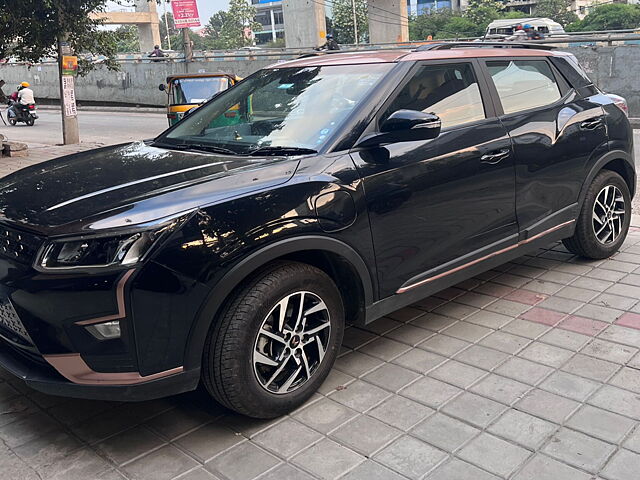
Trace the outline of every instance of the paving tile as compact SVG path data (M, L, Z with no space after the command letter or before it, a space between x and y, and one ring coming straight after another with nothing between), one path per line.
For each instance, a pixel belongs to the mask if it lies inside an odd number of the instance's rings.
M622 326L636 329L640 329L640 314L628 312L622 315L615 323Z
M397 428L406 431L424 418L435 412L430 408L407 398L397 395L389 398L367 414Z
M221 418L216 422L224 425L235 433L243 435L248 438L250 438L282 420L278 418L266 419L258 419L252 418L236 413L231 412ZM303 405L300 409L304 408Z
M512 441L532 450L537 450L549 437L558 427L554 424L517 410L510 409L486 430L495 435Z
M580 405L578 402L542 390L536 389L528 393L519 401L515 405L515 409L526 412L554 423L561 423Z
M442 465L432 472L427 478L430 480L497 480L497 477L470 464L455 458L450 461Z
M526 338L514 335L500 331L496 331L483 339L480 343L481 345L501 351L505 353L513 354L520 350L530 342L530 340Z
M507 408L503 405L494 401L469 392L465 392L454 399L442 408L442 412L463 420L481 428L484 428L502 413Z
M399 390L408 384L420 377L420 374L406 368L388 363L370 373L364 376L363 380L388 390L395 392Z
M327 378L323 383L318 390L319 393L326 395L338 389L342 389L343 388L356 379L352 376L335 369L332 369Z
M492 296L479 293L475 292L468 292L458 297L457 297L455 301L462 304L473 307L479 308L483 308L497 299Z
M139 480L169 480L180 474L184 473L199 465L196 461L182 452L172 445L168 445L159 449L126 465L123 469L132 479Z
M371 460L366 460L365 462L361 463L343 477L341 477L341 480L402 480L405 478L387 468L382 465ZM274 480L281 480L283 477L276 478L274 476Z
M74 425L106 411L114 407L116 403L110 402L96 401L92 401L77 399L67 399L69 400L48 410L48 413L65 425Z
M498 276L493 279L494 282L500 284L516 288L520 288L527 283L531 279L524 277L513 275L507 274L509 273L505 273Z
M353 327L347 327L345 331L342 344L347 347L351 349L356 349L362 347L377 338L379 338L378 336L368 331Z
M504 297L505 299L533 306L543 301L548 298L548 296L540 293L522 289L518 289L508 294Z
M138 426L130 430L121 433L97 445L97 448L116 464L120 465L163 445L166 442L148 429L142 426Z
M425 373L433 369L448 359L446 357L427 351L417 348L411 350L393 360L393 363L402 366L420 373Z
M573 274L564 273L564 272L553 271L549 271L538 277L538 281L539 280L547 282L552 282L564 285L570 284L574 280L578 277Z
M594 476L581 471L541 454L536 454L518 474L514 478L514 480L594 480Z
M543 294L549 295L553 295L567 284L560 284L538 279L536 279L526 284L525 287L528 290Z
M540 384L540 388L547 391L582 402L594 391L600 386L600 384L584 378L564 372L558 371L549 376Z
M592 339L589 336L557 328L554 328L539 338L540 341L571 350L577 351Z
M441 334L432 337L423 342L419 346L419 348L424 349L446 356L452 356L463 349L470 345L470 343L462 340Z
M43 473L49 465L63 458L83 445L74 437L63 431L53 431L42 435L28 442L16 447L12 447L12 451L33 468Z
M336 361L335 368L342 372L355 377L359 377L371 371L380 366L383 362L379 359L356 351L340 357Z
M491 435L484 433L474 439L458 453L459 457L483 468L502 477L506 477L512 473L530 456L530 452L522 448Z
M494 330L465 321L461 321L452 325L444 331L445 334L468 342L474 343L486 336ZM470 318L477 317L478 314L474 314ZM483 312L479 312L481 315Z
M495 369L495 373L505 376L530 385L535 385L552 372L554 370L550 367L517 357L512 357L499 367Z
M588 302L599 294L597 291L576 287L572 285L565 287L555 294L564 298L569 298L584 302Z
M616 283L608 288L605 292L609 293L629 297L638 299L640 296L640 287L631 285L628 285L620 283Z
M407 436L403 436L392 443L375 456L375 460L407 477L414 479L419 478L431 470L447 457L445 453L417 439Z
M38 412L20 417L14 417L14 421L0 427L0 439L10 448L16 447L28 442L50 432L58 432L62 431L61 425L54 419L42 412ZM13 401L6 406L0 407L0 419L7 419L14 416L10 407L25 408L30 408L20 402L17 406Z
M640 472L640 454L635 453L627 450L619 450L602 471L602 475L611 480L629 480L638 476L638 472Z
M534 322L543 324L551 326L555 325L561 321L566 315L562 313L546 309L539 307L534 307L521 315L520 318Z
M463 319L478 310L476 308L461 304L455 301L451 301L435 309L434 312L438 314L448 316L459 320Z
M379 335L386 334L404 325L404 322L399 322L390 318L386 317L382 317L366 325L358 327L369 332Z
M503 298L489 305L485 308L486 310L510 316L514 317L518 316L531 308L530 305L512 301Z
M146 423L148 427L168 440L172 440L179 436L204 424L211 421L212 417L203 410L186 408L188 409L176 408L155 417Z
M635 422L623 416L594 407L587 405L583 405L565 424L574 429L614 444L618 444L633 427Z
M418 308L424 311L430 312L439 306L446 302L446 299L439 298L434 296L431 296L416 302L413 305L414 308Z
M498 313L486 310L482 310L466 318L465 321L471 323L491 329L499 329L513 320L513 316ZM483 333L481 335L477 335L475 339L471 338L465 338L466 340L473 341L477 341L491 331L478 331Z
M411 346L415 346L435 334L432 331L409 324L405 324L400 327L384 335L387 337Z
M551 296L537 305L541 308L552 310L559 312L568 314L573 312L578 309L584 305L584 303L580 301L572 299L569 299L557 296Z
M539 342L533 342L517 355L517 356L533 361L556 368L560 367L562 365L574 355L574 352L554 346Z
M534 339L540 336L552 327L542 324L519 319L514 319L512 322L502 328L501 331L532 339Z
M610 341L630 346L636 348L640 348L640 331L638 330L616 325L611 325L599 335L599 338Z
M514 291L514 288L492 282L487 282L480 285L474 289L474 291L480 293L496 297L503 297Z
M454 360L450 360L429 373L429 376L457 386L462 388L466 388L475 382L480 378L486 374L486 372L482 370Z
M640 394L640 371L634 368L624 367L608 382L611 384Z
M357 415L357 412L329 398L327 398L314 403L307 407L299 411L293 415L295 419L322 433L327 433L335 429Z
M346 446L367 457L369 457L401 434L400 430L392 427L374 418L365 415L361 415L334 431L331 435L333 439L342 445Z
M640 396L630 391L620 389L614 386L605 385L588 400L589 404L639 420L640 420Z
M433 408L438 408L463 390L459 388L429 377L424 377L404 389L400 392L402 395Z
M604 322L611 323L620 317L625 312L613 308L590 304L586 304L574 312L577 316L585 317Z
M308 427L294 420L287 418L253 437L252 441L266 449L284 458L288 458L306 448L321 438L321 435Z
M330 398L356 411L363 412L382 402L385 398L389 396L389 393L372 384L360 381L356 381L345 388L332 394Z
M314 478L306 473L296 468L289 464L281 464L274 469L270 471L264 475L259 477L262 480L311 480ZM180 479L175 480L183 480L181 476Z
M638 352L638 349L617 343L608 342L598 338L593 340L581 350L582 353L611 362L625 364Z
M405 352L411 348L409 345L392 340L388 338L383 337L375 340L362 347L359 351L366 354L379 358L385 361L389 361Z
M412 307L406 307L396 311L386 316L390 318L402 322L407 322L412 320L424 314L422 310Z
M640 426L636 426L635 430L630 434L623 444L624 447L637 453L640 453Z
M410 433L415 436L445 451L452 452L459 449L461 446L480 433L480 430L467 424L441 413L436 413L415 427Z
M629 309L638 302L638 298L632 298L609 294L607 293L602 293L595 298L589 303L595 304L600 306L609 307L620 310L627 310Z
M572 282L571 286L580 288L589 289L596 291L603 291L608 288L614 284L612 281L602 280L585 276L586 277L580 277L573 282Z
M277 458L249 442L245 442L234 447L219 455L205 465L206 468L214 473L230 480L245 480L253 478L276 466L280 462Z
M509 358L509 355L503 352L478 345L473 345L456 355L455 359L470 365L487 370L491 370Z
M558 432L555 433L551 440L541 451L561 461L593 473L597 472L604 464L609 456L615 451L615 446L578 432L573 431L562 427Z
M603 382L619 369L619 365L585 355L577 354L567 362L562 368L562 370L571 373L584 377Z
M410 324L418 327L423 328L430 330L434 332L439 332L457 322L458 320L453 318L438 314L434 313L428 313L417 318L413 320Z
M475 393L507 405L510 405L521 397L531 388L530 386L499 375L491 374L469 389Z
M451 300L465 293L465 290L454 286L438 292L433 296L447 300Z
M558 327L564 329L590 336L595 336L609 325L605 322L604 322L576 316L569 316L569 317L561 321Z
M84 480L88 479L111 480L125 480L122 475L114 476L110 473L112 465L102 458L89 448L82 448L61 459L46 465L39 470L40 474L40 478L45 478L48 480Z

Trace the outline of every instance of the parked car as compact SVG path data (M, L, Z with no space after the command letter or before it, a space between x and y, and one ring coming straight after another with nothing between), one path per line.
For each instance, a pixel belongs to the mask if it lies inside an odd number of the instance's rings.
M310 397L326 378L339 352L346 323L365 324L502 263L559 240L574 254L598 260L618 251L629 229L631 200L636 186L631 130L621 97L608 97L593 84L571 54L546 49L455 43L426 45L417 49L320 54L264 68L216 97L153 140L96 149L25 168L0 180L0 364L35 389L52 394L123 401L150 399L195 389L201 381L213 398L233 410L254 417L274 417L294 409ZM231 112L240 121L228 126L218 121Z

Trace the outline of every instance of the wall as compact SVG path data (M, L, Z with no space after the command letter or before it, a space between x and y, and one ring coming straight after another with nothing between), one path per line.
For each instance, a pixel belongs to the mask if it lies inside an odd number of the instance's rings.
M186 63L171 61L153 62L148 60L131 59L122 61L122 72L111 72L102 67L82 78L77 79L77 97L79 102L112 102L162 106L166 96L156 88L163 82L168 74L184 72ZM622 45L609 47L575 46L563 49L574 53L596 84L605 91L621 95L628 100L631 117L640 117L640 92L638 80L640 73L640 45ZM196 73L200 71L213 72L228 72L244 77L262 68L275 63L297 57L299 53L267 55L261 52L250 56L234 54L212 56L189 64L189 72ZM57 68L55 64L44 64L28 68L23 65L1 64L0 69L0 78L6 81L5 93L9 91L10 87L26 80L32 83L37 98L58 99L58 92Z

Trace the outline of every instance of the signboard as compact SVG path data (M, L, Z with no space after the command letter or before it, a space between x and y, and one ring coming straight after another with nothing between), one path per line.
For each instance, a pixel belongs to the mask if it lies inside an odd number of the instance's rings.
M74 84L74 76L62 75L62 81L64 112L64 116L70 117L77 116L77 111L75 95Z
M174 23L176 28L182 28L197 27L201 26L196 0L173 0L171 4L173 12Z
M78 64L78 60L76 56L71 56L63 55L62 60L62 76L77 76Z

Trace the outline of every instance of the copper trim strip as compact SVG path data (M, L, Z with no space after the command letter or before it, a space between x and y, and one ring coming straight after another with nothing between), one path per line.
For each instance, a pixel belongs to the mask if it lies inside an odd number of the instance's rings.
M521 241L515 244L472 261L444 272L399 289L395 292L398 294L404 293L409 290L457 272L498 255L502 254L531 242L541 237L551 233L570 224L575 222L575 220L570 220L535 235L527 239Z
M146 376L142 376L137 372L119 372L107 373L95 372L88 366L79 353L68 353L70 354L43 355L43 358L50 364L63 376L73 383L87 385L128 385L137 384L161 378L180 373L184 370L182 366L150 375Z
M126 317L126 312L124 294L124 289L127 282L131 276L135 271L135 269L130 269L122 276L117 285L116 294L118 313L97 318L75 322L76 325L84 326L120 319Z

